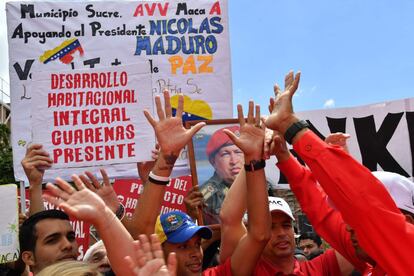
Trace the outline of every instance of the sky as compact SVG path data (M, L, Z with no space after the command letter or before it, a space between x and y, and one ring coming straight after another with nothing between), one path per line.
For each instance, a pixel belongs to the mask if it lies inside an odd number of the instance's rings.
M273 83L283 84L284 75L291 69L302 71L300 87L294 98L295 111L311 110L328 108L351 107L386 101L413 97L414 50L414 1L408 0L316 0L312 1L298 0L229 0L230 37L234 111L237 102L246 107L251 98L263 108L267 106L269 97L273 94ZM5 0L0 0L0 77L8 81L8 54L5 10Z

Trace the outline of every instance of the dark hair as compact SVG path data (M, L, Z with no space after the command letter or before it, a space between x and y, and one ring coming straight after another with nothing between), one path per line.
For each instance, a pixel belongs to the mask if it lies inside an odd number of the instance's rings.
M298 240L299 240L299 243L302 240L309 239L314 241L318 246L318 247L322 245L322 241L320 237L314 232L306 232L302 234L301 234Z
M34 251L36 243L37 238L36 231L36 226L38 222L47 219L54 219L69 220L69 216L62 211L58 210L46 210L34 214L24 221L20 227L19 234L20 252L27 251Z

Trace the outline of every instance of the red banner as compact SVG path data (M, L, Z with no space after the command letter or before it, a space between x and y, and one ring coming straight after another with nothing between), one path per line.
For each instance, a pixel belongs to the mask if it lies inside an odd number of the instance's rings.
M167 185L162 204L161 210L161 214L169 212L175 210L180 210L186 212L186 209L184 203L184 198L192 185L191 177L190 175L171 179L169 184ZM113 187L118 196L119 201L125 206L127 216L132 216L133 212L137 206L138 200L144 189L143 185L140 179L124 179L120 180L116 180Z

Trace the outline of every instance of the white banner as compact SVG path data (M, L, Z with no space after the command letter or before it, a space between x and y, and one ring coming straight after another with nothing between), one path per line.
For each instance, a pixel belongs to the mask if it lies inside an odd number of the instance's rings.
M303 112L298 113L299 118L306 120L312 124L315 131L324 139L328 134L336 132L344 132L350 134L351 138L347 140L350 154L362 163L372 171L379 170L389 171L398 173L407 177L413 178L414 172L413 160L414 154L414 98L406 99L375 104L350 108L327 109ZM281 178L278 170L274 170L271 179L278 183L286 183L285 179Z
M32 128L30 116L36 112L37 107L32 103L34 90L29 89L35 73L47 71L58 73L86 69L106 70L110 67L116 68L123 65L130 65L144 62L152 75L152 84L151 91L154 96L161 93L164 88L168 88L172 94L184 93L185 97L184 120L207 119L216 119L232 117L232 97L227 0L177 1L157 1L30 2L9 2L6 6L7 14L9 47L12 121L12 139L15 177L18 181L26 179L20 163L25 153L28 143L32 142ZM137 177L136 165L132 163L118 165L112 165L107 168L111 177ZM87 167L81 169L63 170L46 175L47 180L58 175L66 177L72 173L84 171ZM85 164L87 166L94 166L98 163ZM173 102L174 110L177 104ZM182 164L184 160L177 160Z
M8 185L0 185L0 263L5 263L12 262L16 261L19 257L19 243L18 234L19 224L18 211L17 190L17 186L12 184Z

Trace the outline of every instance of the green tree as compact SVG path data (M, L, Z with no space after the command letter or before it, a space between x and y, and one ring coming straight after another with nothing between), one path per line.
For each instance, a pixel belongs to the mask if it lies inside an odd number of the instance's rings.
M10 129L4 124L0 124L0 184L16 183L15 182L13 168L12 148L10 142Z

